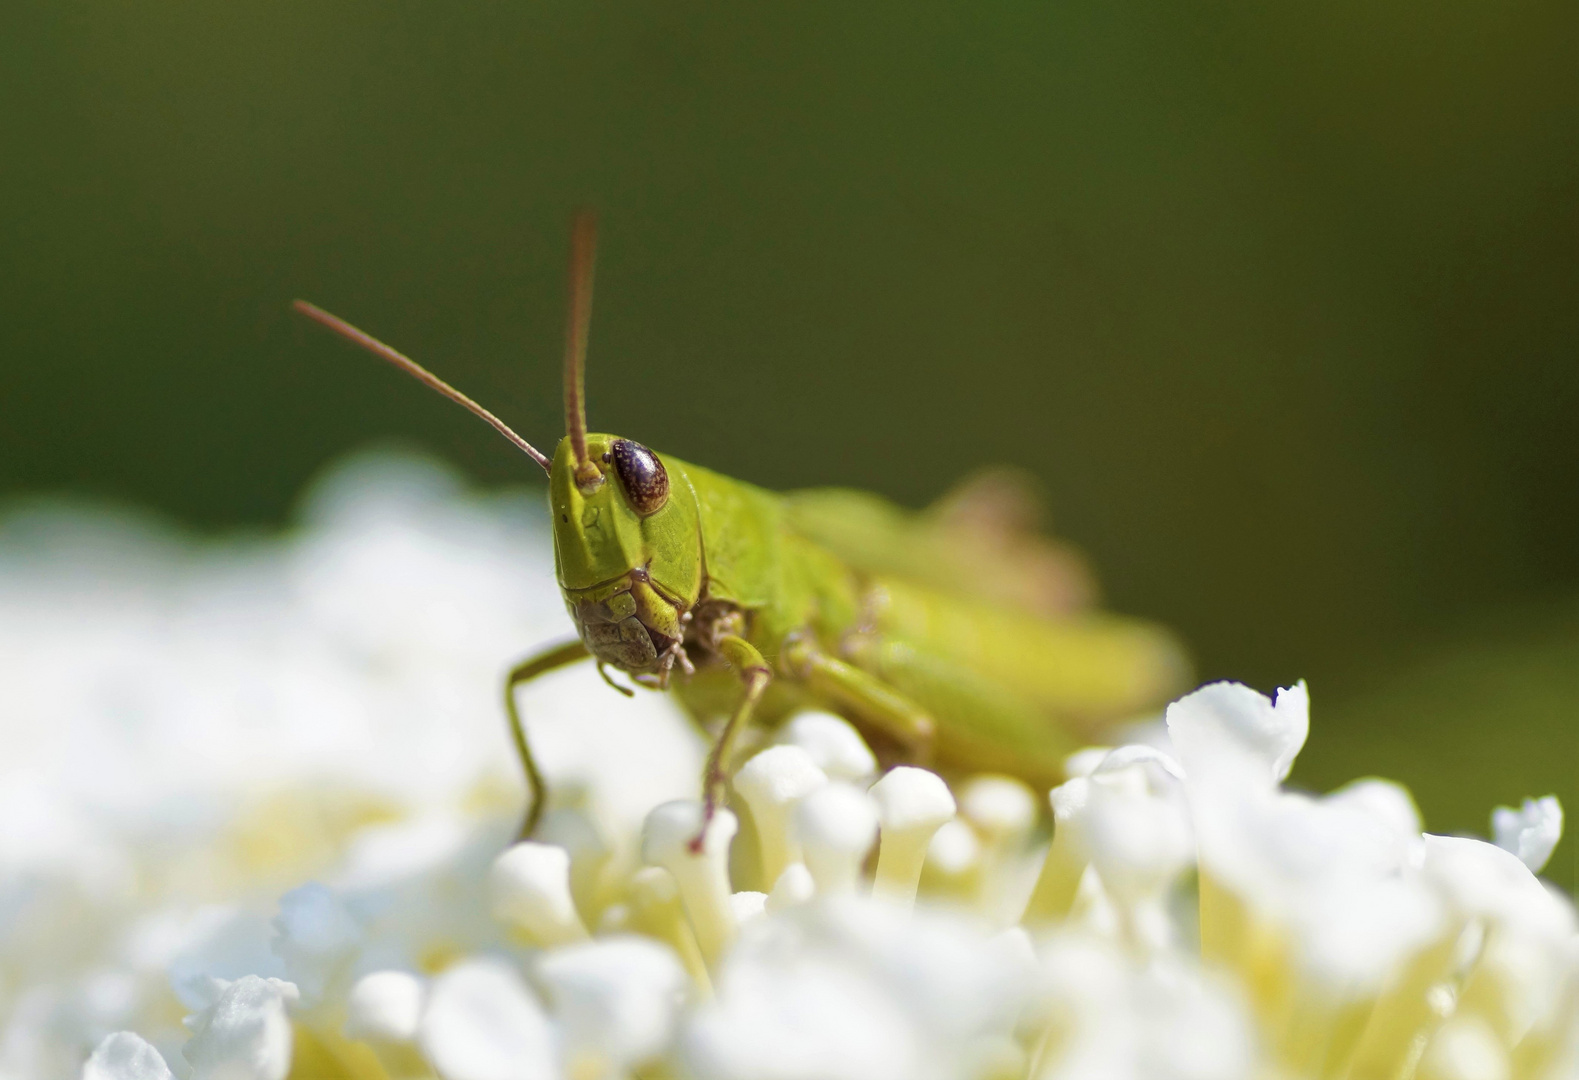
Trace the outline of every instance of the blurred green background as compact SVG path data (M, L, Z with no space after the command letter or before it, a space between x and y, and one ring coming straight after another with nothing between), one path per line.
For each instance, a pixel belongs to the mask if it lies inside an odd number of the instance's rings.
M558 370L568 213L595 203L603 226L589 388L592 423L765 485L857 484L919 506L975 465L1016 460L1045 480L1058 529L1094 555L1114 606L1167 619L1190 639L1206 677L1237 677L1263 688L1308 677L1315 697L1314 737L1295 777L1320 788L1368 771L1408 781L1437 830L1484 829L1490 804L1554 790L1579 806L1579 452L1579 82L1572 0L1281 3L1108 0L998 4L433 3L60 0L8 8L0 38L0 358L0 491L77 491L153 506L205 528L279 523L314 470L368 440L398 436L438 451L487 484L534 480L534 468L472 419L286 312L291 297L311 297L427 362L545 445L560 433ZM1574 878L1568 843L1552 876Z

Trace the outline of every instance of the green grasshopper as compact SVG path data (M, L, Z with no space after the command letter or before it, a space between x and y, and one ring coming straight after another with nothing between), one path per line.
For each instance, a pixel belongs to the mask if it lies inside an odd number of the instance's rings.
M908 513L874 496L836 488L777 494L649 449L631 439L586 431L584 375L593 281L595 225L584 212L573 224L564 378L566 433L549 459L487 410L397 351L310 303L295 301L296 310L385 359L492 425L547 472L558 584L580 638L524 660L506 676L505 706L531 795L520 836L533 833L546 793L515 698L520 684L589 657L613 687L609 666L649 689L674 688L697 718L727 714L706 761L701 788L708 817L723 798L733 749L752 719L772 721L810 704L845 715L879 746L947 769L1006 772L1043 786L1061 781L1064 758L1111 723L1155 706L1183 687L1189 670L1173 638L1152 624L1078 609L1082 578L1069 555L1028 529L1023 501L1002 474L992 474L930 513Z

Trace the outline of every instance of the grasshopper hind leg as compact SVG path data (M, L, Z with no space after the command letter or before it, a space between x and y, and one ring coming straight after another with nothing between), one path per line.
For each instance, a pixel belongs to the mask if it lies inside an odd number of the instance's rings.
M545 801L545 788L540 771L533 755L516 699L516 687L539 676L590 657L586 647L580 640L551 648L529 658L513 667L507 676L504 689L505 708L510 724L513 741L528 783L528 803L523 822L516 839L520 841L529 838L540 820Z
M1015 775L1042 786L1063 782L1063 762L1083 744L1049 711L1018 692L956 660L895 637L871 634L849 638L844 644L853 664L892 695L920 703L939 720L933 748L940 765L970 772L999 772Z
M930 712L918 702L877 675L822 652L809 637L794 637L786 643L784 658L787 667L815 698L869 726L902 748L910 762L920 765L930 765L935 749L937 726Z

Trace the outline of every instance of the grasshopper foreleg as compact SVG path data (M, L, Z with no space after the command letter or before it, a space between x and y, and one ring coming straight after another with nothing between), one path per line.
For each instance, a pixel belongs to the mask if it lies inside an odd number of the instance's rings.
M702 828L690 844L694 854L700 852L707 828L722 798L734 747L739 735L749 724L756 707L772 678L771 668L758 650L742 637L732 634L722 634L717 639L713 648L741 677L746 686L743 695L715 742L706 762L703 779L704 810Z
M542 778L531 749L516 701L515 691L518 685L589 656L586 646L579 640L552 648L527 659L511 669L506 680L504 698L514 743L528 782L528 806L517 840L526 840L538 824L545 801L545 792Z

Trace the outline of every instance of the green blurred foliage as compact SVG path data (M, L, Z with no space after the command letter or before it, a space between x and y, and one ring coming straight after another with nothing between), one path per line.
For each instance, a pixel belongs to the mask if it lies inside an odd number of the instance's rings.
M1115 606L1168 619L1195 644L1205 675L1272 684L1311 679L1324 778L1383 768L1362 755L1414 721L1338 707L1383 681L1408 649L1493 608L1574 589L1579 532L1579 303L1579 80L1571 0L1278 3L1075 0L1060 4L847 4L272 2L57 0L8 8L0 43L0 323L0 491L72 489L146 503L215 527L279 520L315 468L368 439L401 435L433 448L489 483L530 477L532 467L476 422L285 312L290 297L309 296L427 362L545 444L559 432L557 371L568 211L582 201L598 206L604 227L589 383L592 423L771 487L848 482L920 505L978 463L1018 460L1044 478L1060 530L1095 555ZM1466 708L1431 729L1464 762L1517 721L1565 767L1575 764L1572 725L1561 710L1501 704L1496 724ZM1472 771L1428 811L1453 822L1513 793ZM1424 757L1393 772L1427 791Z

